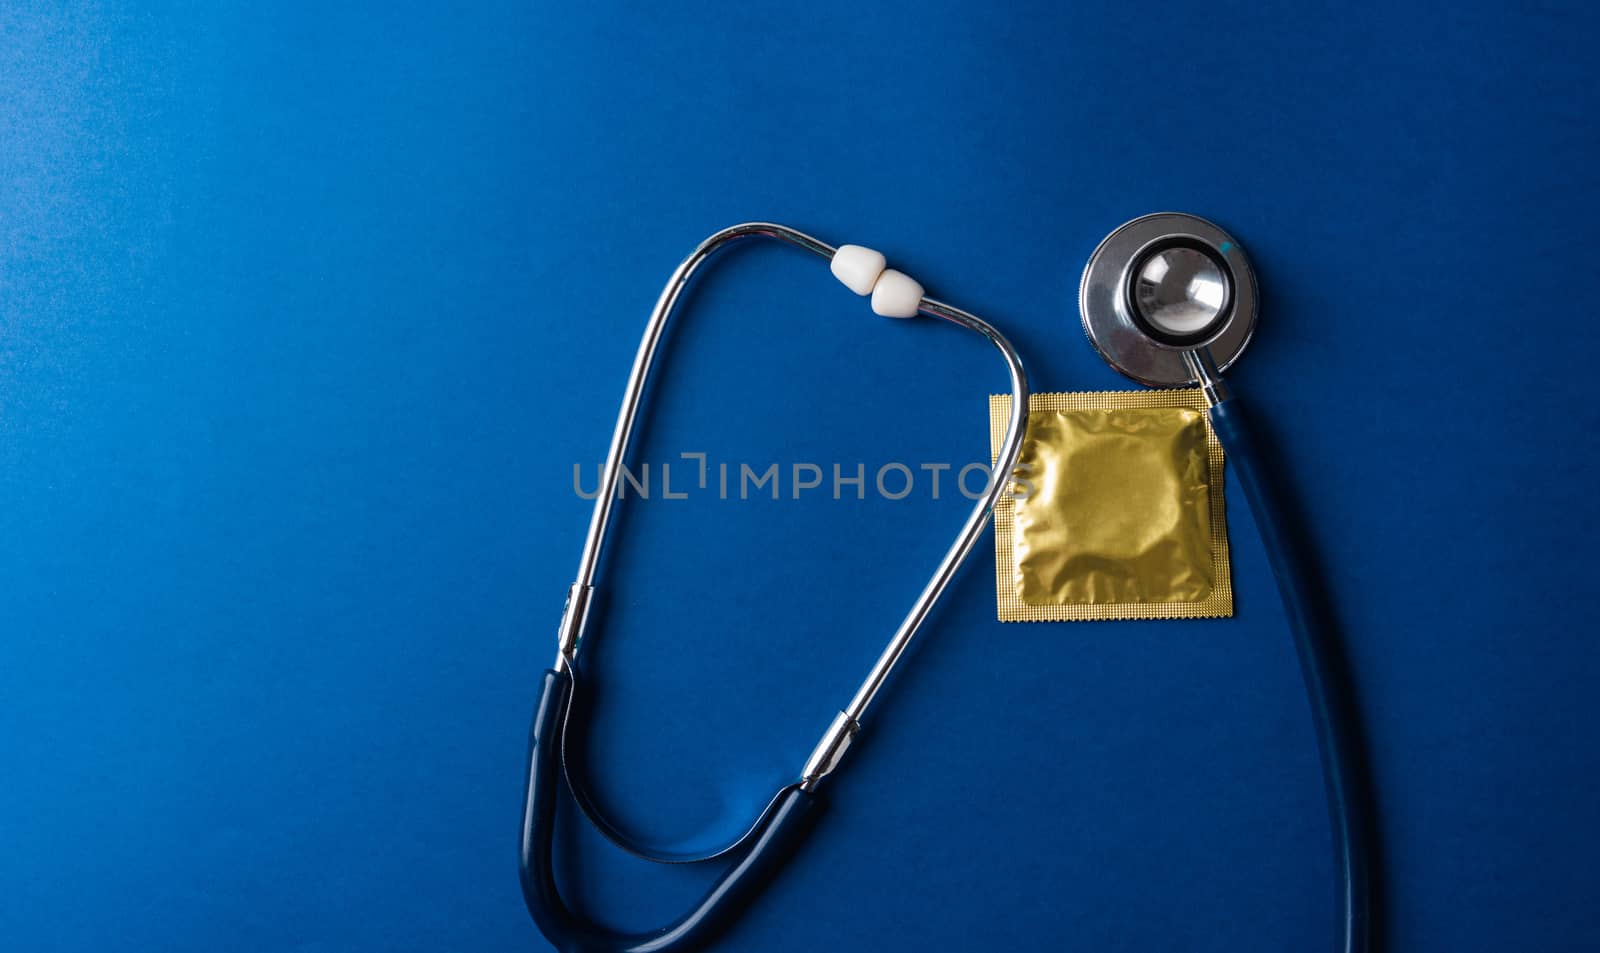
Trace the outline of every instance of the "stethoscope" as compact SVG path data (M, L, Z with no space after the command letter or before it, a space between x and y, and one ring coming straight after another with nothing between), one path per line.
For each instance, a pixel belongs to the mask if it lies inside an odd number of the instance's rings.
M926 297L920 284L892 268L878 252L854 244L835 248L793 229L769 223L747 223L722 230L702 242L673 272L649 319L624 392L575 581L569 589L557 635L559 655L543 677L531 733L521 849L521 877L526 906L545 937L560 950L646 953L693 948L712 938L745 906L809 829L823 805L819 786L839 766L873 700L986 525L1021 449L1028 398L1027 379L1017 352L995 328L966 311ZM584 785L579 747L566 741L579 685L578 660L595 591L594 580L641 398L664 330L689 280L714 253L743 238L768 237L827 259L835 276L885 317L937 317L985 336L1004 357L1011 380L1010 414L991 480L922 591L849 703L835 716L794 780L778 791L743 834L718 849L694 854L662 850L629 837L605 819ZM1336 645L1311 600L1311 587L1270 494L1237 401L1219 375L1238 358L1253 333L1257 299L1253 273L1237 244L1213 224L1190 216L1163 213L1133 220L1106 237L1091 258L1080 287L1080 311L1089 340L1114 369L1155 388L1199 384L1207 397L1210 419L1248 498L1274 570L1296 643L1319 742L1335 840L1344 953L1368 950L1370 876L1368 811L1353 714L1339 680ZM665 864L722 859L728 866L696 905L666 927L635 933L613 930L576 914L561 897L551 865L555 804L563 774L580 808L606 837L633 854Z

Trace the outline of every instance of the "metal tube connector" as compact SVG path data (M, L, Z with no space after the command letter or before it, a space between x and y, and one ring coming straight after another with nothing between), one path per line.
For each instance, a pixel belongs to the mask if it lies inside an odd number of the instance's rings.
M1205 347L1198 347L1181 352L1186 367L1195 381L1201 388L1208 406L1212 407L1232 397L1231 390L1223 378L1209 349Z
M558 632L558 655L556 670L562 670L574 661L583 635L595 587L575 583L569 588Z
M844 712L840 712L835 718L804 766L801 779L801 788L808 791L813 790L822 779L835 770L852 741L859 727L858 723Z

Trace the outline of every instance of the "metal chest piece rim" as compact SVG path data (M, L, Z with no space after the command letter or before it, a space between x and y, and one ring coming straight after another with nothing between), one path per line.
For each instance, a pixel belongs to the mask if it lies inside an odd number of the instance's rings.
M1220 227L1204 219L1183 213L1165 212L1146 215L1124 223L1103 239L1089 258L1079 286L1079 311L1083 329L1093 347L1116 371L1133 380L1152 387L1182 387L1198 383L1183 353L1205 347L1221 372L1227 370L1244 351L1254 332L1258 310L1258 292L1253 270L1238 243ZM1222 279L1222 293L1216 302L1217 314L1200 329L1187 333L1173 333L1155 325L1141 313L1139 281L1153 259L1164 254L1193 251L1216 265Z

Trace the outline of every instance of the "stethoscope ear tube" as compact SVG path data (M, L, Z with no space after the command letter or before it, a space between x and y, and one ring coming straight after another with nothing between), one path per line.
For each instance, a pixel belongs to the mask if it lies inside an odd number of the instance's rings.
M656 930L632 933L613 930L577 915L564 901L557 885L552 862L556 803L561 785L561 735L572 696L573 681L570 670L545 670L530 736L520 863L521 882L526 906L545 937L563 953L661 953L698 947L716 935L748 904L802 840L820 814L824 803L820 794L793 785L783 791L745 847L734 852L728 868L693 908L671 924Z
M1372 926L1373 829L1370 790L1349 680L1323 604L1313 587L1311 570L1302 555L1304 547L1294 545L1289 510L1275 492L1244 405L1231 394L1210 406L1209 417L1227 460L1248 501L1280 593L1297 652L1319 748L1332 829L1342 953L1363 953L1370 949Z
M1015 348L992 326L971 313L925 296L922 285L886 265L883 255L860 246L833 247L796 230L772 223L750 222L724 229L707 238L673 271L647 322L617 417L576 578L570 587L558 631L556 664L545 674L531 739L521 851L522 884L529 911L545 935L561 949L633 953L682 949L706 940L746 902L808 828L821 807L815 788L838 768L864 716L936 602L976 544L1008 482L996 477L972 506L958 534L849 702L839 709L794 782L779 790L752 826L730 844L706 854L662 850L637 842L607 822L582 782L581 753L568 740L579 655L596 590L595 579L619 479L658 345L691 277L719 250L748 237L771 238L828 260L834 276L858 295L870 295L873 312L889 318L932 317L980 334L1005 357L1013 401L1005 435L995 454L994 474L1011 474L1021 449L1028 404L1027 376ZM730 866L695 908L667 928L636 934L613 931L578 917L561 899L551 868L554 804L564 774L577 805L605 836L636 855L659 862L678 863L725 858Z

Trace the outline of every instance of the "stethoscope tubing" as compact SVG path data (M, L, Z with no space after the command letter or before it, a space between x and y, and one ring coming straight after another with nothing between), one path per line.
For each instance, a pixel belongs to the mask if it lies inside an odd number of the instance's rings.
M1275 578L1296 651L1318 745L1332 834L1340 953L1368 953L1372 943L1373 811L1353 695L1339 646L1301 546L1295 545L1289 508L1276 490L1243 401L1228 392L1209 407L1209 419L1247 501Z
M638 933L612 930L575 913L560 895L553 867L555 809L563 774L560 754L562 728L571 699L572 677L570 669L544 671L530 742L520 854L520 877L526 905L543 935L562 953L655 953L699 947L727 926L798 847L823 809L824 795L792 785L784 789L765 812L754 836L734 854L734 859L697 903L668 926Z

